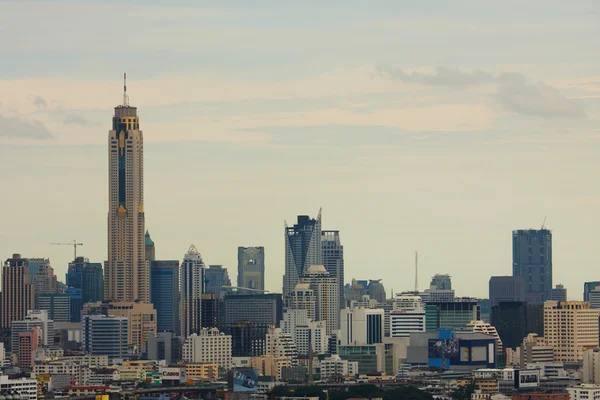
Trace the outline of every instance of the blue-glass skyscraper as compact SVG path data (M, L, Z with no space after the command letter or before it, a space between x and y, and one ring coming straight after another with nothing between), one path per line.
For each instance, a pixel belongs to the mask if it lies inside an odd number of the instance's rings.
M155 260L150 262L150 281L151 301L157 313L157 332L168 332L179 333L180 323L179 283L180 279L179 270L179 261L175 260Z
M525 282L525 291L528 301L532 303L539 303L550 299L551 290L553 285L552 254L552 233L549 229L531 230L517 230L513 231L513 276L521 276Z

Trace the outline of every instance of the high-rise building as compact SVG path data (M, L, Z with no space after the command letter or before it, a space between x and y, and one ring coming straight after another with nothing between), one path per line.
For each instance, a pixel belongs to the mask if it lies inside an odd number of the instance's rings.
M184 361L196 363L213 363L218 364L219 368L227 370L231 367L232 354L231 335L225 335L215 328L210 329L201 329L198 334L194 333L186 339L183 346L182 357Z
M262 355L264 352L264 344L268 326L256 325L249 321L240 321L226 327L227 332L232 336L232 357L252 357Z
M491 323L496 329L506 348L514 349L520 346L524 338L530 333L535 332L529 321L528 304L522 301L514 302L500 302L492 308Z
M200 306L200 324L202 328L212 328L217 327L218 311L219 302L216 298L214 294L206 293L201 295Z
M35 287L35 305L38 306L39 296L43 294L55 294L59 292L59 288L57 278L52 267L49 262L48 263L40 264L36 272L35 276L32 277Z
M386 293L383 285L380 278L376 280L369 280L368 290L370 298L375 300L379 303L385 303L386 299Z
M49 318L55 322L71 322L71 299L68 293L58 293L56 294L44 294L39 296L37 309L47 311Z
M225 322L226 326L233 326L235 323L248 321L257 326L267 327L270 326L278 326L283 317L282 294L270 293L268 294L259 294L255 295L243 294L230 294L226 296L224 300L225 310Z
M600 309L600 285L598 285L598 286L594 288L588 293L587 294L588 301L590 304L592 308Z
M100 263L88 263L83 270L82 277L82 299L84 303L102 301L104 300L104 278L102 264Z
M345 308L344 283L344 258L343 245L341 244L339 231L328 230L326 231L322 231L321 241L322 245L322 254L323 264L328 273L337 279L338 283L338 295L341 309Z
M550 230L545 229L535 230L531 229L529 230L517 230L513 231L513 276L522 276L525 282L525 292L529 295L536 295L541 296L542 301L550 299L550 295L553 283L552 278L552 234Z
M399 295L394 299L393 308L390 314L390 337L410 337L411 332L424 332L426 331L425 327L426 317L424 306L421 297L413 295Z
M37 272L40 266L43 265L50 264L50 262L48 258L27 258L27 264L29 268L29 272L31 277L31 283L35 284L35 280L34 280Z
M227 269L222 267L222 265L209 265L209 269L205 269L205 293L210 293L215 295L218 300L223 299L228 292L230 292L231 282L228 273Z
M460 329L464 328L473 320L480 320L481 316L480 309L477 301L460 301L456 300L451 302L446 301L433 303L429 303L425 306L426 318L426 332L435 331L441 328L452 329Z
M584 351L583 359L582 378L582 383L589 383L600 384L600 348L592 348Z
M171 332L177 334L180 328L179 285L180 285L179 266L179 261L175 260L154 260L150 262L151 301L157 313L157 328L158 332Z
M265 347L265 354L275 357L284 357L290 359L293 366L297 363L298 352L297 347L291 335L283 332L280 328L270 327L266 336Z
M181 360L181 357L183 341L181 337L177 336L170 332L160 332L155 334L151 333L146 342L144 350L142 354L143 358L149 360L165 360L170 364L175 364Z
M89 315L85 315L82 319L82 348L88 353L94 355L105 355L109 357L110 362L127 358L128 354L128 319L123 316Z
M264 284L265 258L264 247L238 247L238 267L237 286L241 288L248 288L260 291L264 290ZM250 293L260 293L258 292L249 292Z
M105 299L110 301L127 302L140 301L148 303L150 299L149 286L149 266L145 258L145 226L143 184L143 134L140 129L137 108L130 106L125 92L123 104L114 108L114 116L108 138L109 152L108 256L105 266Z
M316 316L316 300L315 296L314 291L308 283L298 283L289 298L288 305L288 309L293 310L306 310L307 318L311 320L315 320Z
M551 291L550 300L559 301L567 301L567 289L561 284L559 284L555 286L557 287L551 289Z
M323 265L312 265L300 279L300 283L308 284L314 293L315 301L315 321L326 321L327 333L329 335L339 329L339 318L340 314L338 294L339 287L336 278L331 276L325 269Z
M590 301L589 298L589 293L593 290L600 286L600 281L593 281L589 282L585 282L584 285L583 301Z
M34 354L40 343L40 329L34 326L30 331L24 332L19 332L17 335L16 349L14 352L17 357L17 366L26 369L31 369L34 365Z
M570 362L580 362L583 358L583 351L588 348L598 347L599 341L599 322L600 310L591 308L589 302L573 301L560 302L549 300L544 303L544 337L548 344L554 348L555 361Z
M69 263L66 276L66 283L67 287L72 288L76 288L81 289L83 284L83 271L89 262L88 258L81 257L77 257L75 260Z
M367 309L363 308L353 309L347 308L342 310L340 316L341 322L340 335L339 340L341 345L359 345L383 343L383 329L384 311L381 309Z
M449 274L435 274L432 278L431 283L430 281L430 286L434 286L436 289L441 290L452 290L451 277Z
M54 329L54 321L50 320L46 311L38 310L29 310L26 317L22 320L12 322L11 337L11 349L17 349L18 347L19 333L26 332L31 332L33 328L38 328L38 332L40 337L39 344L47 347L53 343Z
M474 332L482 333L487 335L492 336L496 339L496 344L497 344L496 348L499 355L503 355L503 344L501 339L495 327L488 323L481 321L472 321L467 325L467 329L471 330Z
M180 320L181 324L181 336L185 338L193 333L199 332L201 328L199 314L200 316L200 302L201 296L205 291L205 266L200 254L194 245L191 245L184 257L181 269L180 283L181 297L181 316Z
M523 277L519 276L491 276L489 283L489 294L490 306L492 308L502 302L521 302L525 300L525 283Z
M22 258L19 254L13 254L12 258L6 260L3 266L2 279L1 328L6 329L11 328L12 321L19 321L24 319L28 311L34 309L34 302L35 296L30 274L27 260Z
M291 227L285 226L285 274L283 280L283 295L286 300L300 279L306 272L311 265L322 265L321 224L321 210L316 219L312 219L305 215L298 216L297 223Z
M148 231L147 229L144 237L145 255L145 257L146 261L150 262L155 260L155 244L153 240L152 240Z

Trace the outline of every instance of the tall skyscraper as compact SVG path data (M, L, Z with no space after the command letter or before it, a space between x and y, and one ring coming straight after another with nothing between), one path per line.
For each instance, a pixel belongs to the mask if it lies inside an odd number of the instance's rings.
M179 266L179 261L175 260L168 260L164 261L154 260L150 262L151 301L155 308L157 313L157 328L158 332L171 332L177 334L180 328L179 285L180 285Z
M1 319L1 328L6 329L11 328L12 321L19 321L24 319L28 311L34 309L34 288L31 282L31 277L26 259L21 258L20 254L13 254L12 258L6 260L3 267L2 276L2 288Z
M542 301L550 299L552 284L552 235L550 230L545 229L535 230L532 229L528 230L517 230L513 231L513 276L522 276L525 282L525 291L528 296L530 301L535 296L541 296Z
M283 280L283 295L286 299L294 289L296 285L311 265L322 265L321 224L321 209L316 219L311 219L309 216L303 215L298 216L297 223L292 227L285 226L285 274Z
M109 148L109 199L108 222L108 258L105 264L105 300L129 302L135 301L149 302L149 266L145 258L145 227L143 185L143 134L140 129L137 108L129 105L125 85L124 104L115 107L112 128L109 132L108 142Z
M153 240L152 240L148 231L146 231L145 236L144 242L145 250L145 259L149 262L155 260L155 244Z
M204 283L205 281L205 266L200 254L194 245L191 245L184 257L181 269L180 283L181 297L181 336L185 338L189 336L193 333L197 333L201 330L200 307L201 296L205 291Z
M338 294L340 306L340 309L345 308L344 283L344 258L343 245L341 245L339 231L330 230L326 231L322 231L322 254L323 264L328 273L337 279L338 283Z
M555 288L551 289L551 296L550 300L559 301L567 301L567 289L562 284L558 284Z
M58 281L53 269L49 263L40 265L34 277L31 278L34 283L35 289L35 304L37 308L39 300L39 296L43 294L55 294L59 292Z
M489 293L490 307L493 307L497 305L501 302L520 302L525 301L525 284L524 279L520 276L492 276L489 281Z
M338 285L336 277L331 277L325 269L323 265L312 265L302 277L300 283L308 284L314 293L315 301L315 321L326 321L327 334L330 335L340 328L340 314L338 294Z
M231 282L228 273L227 269L222 267L222 265L209 265L209 269L205 269L205 277L204 292L214 294L219 300L224 298L226 294L230 292Z
M264 262L265 258L264 247L238 247L238 269L237 286L240 287L260 290L264 290L264 270L265 266ZM260 292L255 292L247 291L250 293L258 293Z
M104 300L104 280L102 264L100 263L88 263L83 270L82 279L82 298L83 302L95 302Z
M591 291L596 289L600 285L600 281L592 281L590 282L585 282L584 285L583 301L590 301L590 297L589 296Z

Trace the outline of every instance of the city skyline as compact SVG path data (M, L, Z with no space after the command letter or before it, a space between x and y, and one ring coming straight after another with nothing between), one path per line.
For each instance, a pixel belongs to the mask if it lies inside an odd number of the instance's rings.
M472 6L461 0L454 7L415 5L382 10L363 6L345 9L326 5L316 21L302 5L202 9L188 3L186 8L130 3L122 7L123 16L133 16L130 36L124 38L98 21L110 21L111 8L91 1L86 8L70 4L72 15L98 15L96 21L68 17L58 1L31 7L17 2L0 5L6 26L19 40L0 39L8 57L0 72L0 183L10 190L0 203L5 211L0 232L0 253L4 260L19 252L23 257L49 257L57 276L63 277L72 254L67 247L52 247L48 243L76 239L86 244L77 251L92 262L106 261L106 134L109 111L120 100L122 70L129 72L132 103L139 107L145 133L145 222L156 244L157 260L180 260L189 243L195 243L208 264L223 264L234 282L238 246L265 246L265 288L279 293L284 269L281 222L324 208L323 226L341 231L344 247L345 279L382 279L387 290L410 290L414 279L413 251L419 250L421 286L436 273L450 273L457 294L485 297L489 276L511 275L511 231L541 227L545 216L553 233L553 282L565 284L570 298L580 299L584 281L598 280L591 272L598 263L594 238L600 189L580 183L595 181L599 80L594 2L567 9L559 5L535 2L520 6L522 16L515 20L512 8L489 5ZM137 43L136 56L113 64L119 49L106 46L112 41ZM89 22L78 36L57 29L73 23ZM44 15L57 18L34 28L14 22L24 20L50 21ZM240 37L256 39L250 49L239 48ZM171 19L158 27L152 21L165 14ZM292 13L287 26L272 22ZM193 43L182 36L208 38ZM434 26L434 32L422 32L423 25ZM445 37L455 47L431 38ZM201 22L213 19L222 24L208 25ZM340 12L349 21L339 22ZM225 28L239 22L234 30Z

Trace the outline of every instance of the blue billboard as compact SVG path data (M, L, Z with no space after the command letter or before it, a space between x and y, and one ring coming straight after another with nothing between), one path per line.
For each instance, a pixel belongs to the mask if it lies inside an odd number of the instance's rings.
M236 369L232 371L233 373L233 392L256 392L258 389L258 371L254 369Z

